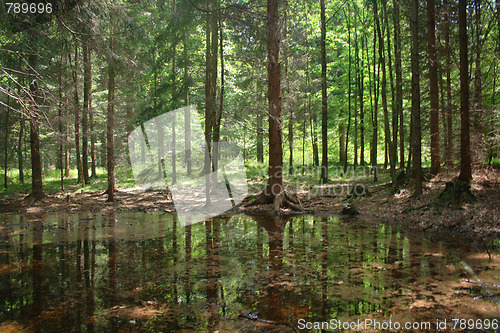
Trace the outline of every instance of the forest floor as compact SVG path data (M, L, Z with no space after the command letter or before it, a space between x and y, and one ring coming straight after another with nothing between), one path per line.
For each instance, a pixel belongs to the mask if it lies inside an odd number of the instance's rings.
M288 183L288 188L298 196L306 213L322 215L340 215L349 193L348 189L356 185L366 193L349 201L361 214L351 218L356 220L379 221L405 229L435 233L450 233L471 236L500 238L500 171L492 168L481 168L474 171L471 190L476 199L474 202L464 202L459 205L445 205L437 198L447 183L457 176L458 171L444 172L425 181L422 197L415 199L411 183L401 187L397 193L392 194L388 173L381 173L378 183L367 177L352 179L348 181L337 181L327 185L307 185L294 188ZM42 215L59 212L104 212L108 211L161 212L170 213L176 210L166 191L123 188L116 193L116 202L106 203L107 195L102 195L102 191L81 191L50 194L41 202L29 202L22 194L0 196L0 215L13 213ZM250 196L240 205L227 213L234 214L243 213L257 215L274 215L271 204L255 205L247 205L251 198L262 189L262 181L249 182ZM299 212L284 209L280 214L296 214Z
M342 214L345 203L349 202L359 211L359 215L352 216L353 219L379 221L405 229L416 231L423 231L433 233L450 233L468 236L495 238L500 237L500 171L492 168L475 169L471 183L471 191L475 198L474 202L462 202L458 204L444 204L438 195L444 190L447 182L453 181L458 175L458 170L441 173L434 177L427 177L423 185L423 193L419 199L414 197L413 184L405 184L395 193L391 193L391 183L387 172L381 175L378 182L373 182L372 178L363 178L352 180L348 183L344 182L335 182L326 186L320 186L299 191L297 193L305 210L315 214L338 215ZM348 200L348 191L338 191L340 185L352 189L356 184L360 188L364 188L366 194ZM246 209L246 213L260 214L265 213L271 213L272 205L268 204Z

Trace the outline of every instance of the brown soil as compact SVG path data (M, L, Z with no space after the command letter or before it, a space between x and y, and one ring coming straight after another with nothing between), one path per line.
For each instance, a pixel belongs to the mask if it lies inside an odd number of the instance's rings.
M425 182L422 196L418 198L413 197L413 190L411 185L399 189L398 193L392 194L390 183L374 183L368 179L357 183L365 186L367 195L356 198L350 201L361 213L354 218L359 219L381 221L388 224L414 231L439 232L452 233L456 235L494 238L500 236L500 172L495 169L476 169L471 183L471 191L477 200L459 205L444 205L438 197L445 187L447 182L452 182L459 172L443 172ZM347 194L336 195L325 185L322 192L329 194L311 196L305 191L297 193L306 211L316 214L341 214L343 206L347 199ZM271 205L248 206L243 212L253 214L273 214ZM285 209L284 213L293 214L300 213ZM329 185L331 189L336 185Z
M152 212L156 211L165 212L173 212L175 209L172 201L167 195L165 191L151 191L138 188L120 189L115 193L115 202L107 202L107 194L102 195L102 191L96 192L89 191L83 192L66 193L47 196L43 200L35 202L28 200L20 196L12 196L5 198L0 201L0 213L14 213L39 214L57 212L105 212L110 210L121 211L135 211Z
M481 169L475 171L471 185L471 191L477 200L459 205L445 205L438 197L445 187L447 182L451 182L457 176L456 172L442 173L424 183L423 195L418 199L413 197L413 192L410 187L401 189L399 193L391 195L389 186L379 186L379 192L375 193L370 197L360 199L357 204L360 211L377 219L387 223L414 230L437 232L448 232L457 233L463 236L500 237L500 173L493 169Z
M465 236L500 237L500 171L492 169L481 169L475 171L471 185L471 192L476 198L475 202L465 203L460 206L445 206L438 199L438 195L444 190L446 182L452 181L457 172L444 172L424 183L423 195L419 198L414 198L411 186L403 187L397 194L391 194L389 183L374 183L368 180L361 182L367 189L367 195L353 199L352 203L360 212L356 219L378 221L398 226L405 229L430 232L450 232ZM176 209L165 191L151 191L134 188L119 190L116 194L116 202L106 203L107 195L101 195L102 192L85 192L67 193L48 196L41 201L33 202L18 196L3 197L0 202L0 214L16 213L35 214L43 214L55 212L105 212L111 210L119 211L172 212ZM337 195L325 186L322 193L312 195L307 189L296 193L306 211L299 212L288 209L282 210L279 214L298 214L307 213L337 215L341 213L343 204L347 198L346 193ZM271 204L267 204L248 206L249 199L228 213L238 213L276 215Z

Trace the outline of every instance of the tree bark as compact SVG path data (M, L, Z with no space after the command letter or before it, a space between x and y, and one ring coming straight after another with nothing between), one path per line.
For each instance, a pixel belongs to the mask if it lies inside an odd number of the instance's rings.
M10 107L10 97L8 94L7 99L7 106L5 107L6 111L5 120L4 127L5 125L4 140L4 186L6 190L8 187L8 156L9 144L8 146L9 139L10 125L9 127Z
M474 123L473 127L476 135L476 138L480 143L481 139L481 129L482 121L481 123L482 113L482 83L481 62L481 58L482 40L481 36L482 32L481 17L481 0L477 0L474 2L475 10L475 21L476 31L475 52L476 50L475 59L474 88L474 102L473 107L474 115L473 119Z
M91 178L97 178L96 165L96 154L95 145L96 139L95 134L95 130L94 113L92 109L91 102L90 100L89 107L89 114L90 132L91 154Z
M363 48L365 49L367 58L367 62L369 65L368 56L368 45L366 39L366 35L362 41L361 62L359 68L360 72L359 73L360 77L359 82L359 88L358 90L360 102L359 116L360 120L359 124L360 130L360 165L363 166L366 164L365 159L365 138L364 105L364 71L363 52ZM371 99L371 92L370 97ZM357 135L354 136L357 137Z
M467 0L459 0L458 14L459 36L460 64L460 101L461 123L461 142L460 146L461 150L461 165L459 179L465 182L469 182L472 178L471 165L470 140L470 132L469 97L468 56L467 18Z
M21 114L20 119L20 126L18 142L17 149L18 162L19 178L19 182L24 185L24 173L23 152L23 142L24 136L25 120L23 116Z
M377 181L377 163L378 141L378 107L379 89L380 85L379 81L380 77L380 70L381 60L379 56L377 67L376 55L377 43L377 35L380 30L380 26L379 29L374 29L373 54L373 69L374 99L374 106L372 110L372 122L373 126L372 133L372 143L371 147L370 160L374 177L374 181ZM376 2L378 0L373 0L372 4L375 24L377 26L379 26L378 16Z
M65 140L65 134L63 130L63 122L64 124L63 115L63 90L62 77L63 73L62 72L63 68L62 59L61 55L58 77L58 100L59 98L58 107L59 133L59 145L60 143L59 152L59 158L58 158L60 169L61 191L64 191L64 147L66 143Z
M496 16L498 28L498 50L500 53L500 0L496 0Z
M350 4L351 3L347 2L347 9L348 35L348 114L350 118L351 112L352 84L351 71L352 66L351 51L351 29L350 16L351 12L350 8ZM344 165L345 170L347 166L347 150L348 140L346 143L346 135L343 120L340 114L339 133L339 163ZM357 77L355 74L355 85L357 82ZM348 119L348 124L350 124L350 119ZM349 131L349 125L348 128ZM347 135L348 138L348 132Z
M213 133L217 116L216 105L217 89L218 35L218 31L216 13L212 11L206 13L206 33L205 76L205 142L206 144L204 164L205 178L205 184L206 206L210 205L210 191L211 187L210 180L210 173L212 169L212 149ZM213 8L216 6L216 0L207 1L207 8Z
M440 154L439 131L439 99L438 78L435 31L435 0L427 0L427 32L428 42L429 76L430 98L430 131L431 153L431 167L430 171L433 176L440 172Z
M170 149L172 153L171 157L172 169L172 184L177 184L177 173L176 142L176 127L177 123L175 114L172 121L172 134L171 149ZM172 109L176 109L177 93L176 71L177 69L176 65L177 57L177 46L178 45L174 44L172 50L173 53L172 58ZM176 13L176 3L174 0L173 8L173 12Z
M32 53L29 56L29 64L32 81L30 83L30 93L32 100L30 107L30 143L32 167L32 192L28 197L38 201L45 197L45 193L43 192L42 177L42 169L40 149L39 122L40 111L38 103L40 99L38 83L36 79L37 58L36 49L36 38L33 34L30 41Z
M107 155L108 187L106 192L108 196L107 201L112 202L114 201L115 187L115 169L114 142L114 116L115 94L115 67L114 60L112 57L109 59L108 78L107 125L107 134L106 138L107 146ZM114 36L111 34L109 45L111 53L114 51Z
M267 0L267 15L268 19L267 26L268 41L267 39L268 63L268 88L269 110L269 179L266 191L266 195L274 199L283 192L283 172L282 149L281 107L281 76L280 53L281 36L280 31L279 0Z
M389 21L386 1L383 1L383 10L384 14L385 26L387 30L387 49L388 59L389 73L391 93L391 104L392 126L392 151L389 153L393 155L394 163L394 167L396 167L398 161L397 148L398 119L399 114L396 105L395 93L394 76L392 61L392 56L391 51L392 47L391 42L390 23Z
M410 24L412 41L411 52L412 89L412 107L411 111L412 115L413 139L412 156L412 162L415 179L415 196L419 197L422 193L422 185L423 177L421 167L421 133L420 110L420 104L419 55L418 21L419 0L412 0L412 11Z
M185 135L184 139L185 145L184 149L185 151L185 160L187 171L187 175L191 176L192 169L191 154L191 110L185 110L184 117L185 128L184 131ZM183 78L185 107L189 106L189 84L188 61L188 48L186 34L185 32L183 35L183 47L184 69L184 76Z
M393 189L397 186L395 166L395 157L393 151L390 128L388 111L387 98L387 79L385 55L384 31L381 30L377 7L377 2L378 1L374 0L374 12L377 14L375 18L376 20L377 32L379 40L379 57L382 69L382 92L381 90L382 97L382 101L384 117L384 123L385 141L386 149L389 161L390 167L390 171L392 182ZM385 2L384 5L383 11L385 8ZM387 165L385 162L385 166Z
M89 167L88 162L89 158L88 153L88 117L90 105L92 85L91 57L91 52L89 42L85 41L82 46L83 50L84 72L84 94L83 101L82 124L82 169L84 180L86 184L90 182L89 175Z
M77 72L78 64L78 46L76 43L75 48L75 59L72 76L73 76L74 93L73 94L74 113L75 121L75 141L76 155L76 159L78 174L78 182L81 182L84 187L85 183L85 180L83 176L83 170L81 154L80 149L80 108L78 90L78 76ZM68 53L69 58L71 53ZM71 64L71 59L69 59L69 60Z
M400 168L403 169L405 160L404 157L404 131L403 110L402 103L403 105L402 76L401 46L401 36L400 19L401 21L400 13L399 0L393 0L394 38L395 62L396 88L396 112L398 116L399 120L399 150Z
M451 168L453 164L452 155L452 128L453 124L452 119L452 105L451 82L451 58L450 35L450 25L449 14L450 10L448 0L443 0L444 12L444 25L445 45L445 49L446 69L445 67L446 75L446 130L445 153L445 163L447 168Z
M264 163L264 157L263 136L263 116L262 114L259 110L257 113L257 119L256 123L257 129L257 145L256 147L257 151L257 161L261 163Z
M325 0L320 0L321 14L321 37L320 41L321 47L321 80L322 110L322 155L321 178L321 183L328 183L328 134L327 129L328 121L327 98L327 89L326 72L327 68L326 61L326 29L325 6Z
M213 148L213 155L212 162L214 174L214 185L217 181L218 173L218 165L220 158L220 140L221 142L220 133L221 123L224 106L225 77L224 73L225 69L224 64L224 47L223 22L220 14L218 20L218 26L213 26L219 33L219 39L220 67L221 65L220 83L219 104L216 113L213 132L213 141L215 144Z
M310 124L310 129L311 139L313 154L313 166L319 166L319 154L317 141L316 128L317 119L316 114L311 107L311 101L312 97L310 81L309 74L310 74L309 69L310 59L308 55L307 60L306 69L307 91L307 107L309 116Z

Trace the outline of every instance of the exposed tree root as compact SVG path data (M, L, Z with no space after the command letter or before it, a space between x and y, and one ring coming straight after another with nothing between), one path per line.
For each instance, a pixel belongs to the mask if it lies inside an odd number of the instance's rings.
M46 194L42 191L36 191L38 192L33 192L26 196L24 199L25 200L29 203L29 206L33 205L35 202L43 200L46 196Z
M459 206L465 203L475 202L476 198L472 193L470 189L470 183L456 179L452 182L447 182L444 190L439 194L438 199L438 203L443 204L447 206L451 205L455 205Z
M284 190L274 196L274 197L266 193L266 191L261 192L254 200L245 205L246 207L255 205L272 203L274 212L278 212L282 208L287 207L293 210L298 211L305 211L301 204L300 200L294 195Z

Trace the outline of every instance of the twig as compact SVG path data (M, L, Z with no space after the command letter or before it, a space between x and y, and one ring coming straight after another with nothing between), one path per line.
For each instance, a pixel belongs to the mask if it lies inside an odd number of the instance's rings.
M480 238L482 243L485 248L485 250L486 250L489 257L489 260L493 259L492 258L492 257L487 246L484 241L484 238L482 237Z
M477 285L483 287L487 287L496 288L500 289L500 285L493 284L481 282L477 282L467 279L463 281L465 282Z
M463 261L461 261L461 264L468 273L476 280L475 283L479 285L482 284L482 283L479 278L468 264ZM493 299L491 300L497 304L500 304L500 302L498 298L495 295L488 287L489 286L481 286L487 294L487 295Z

